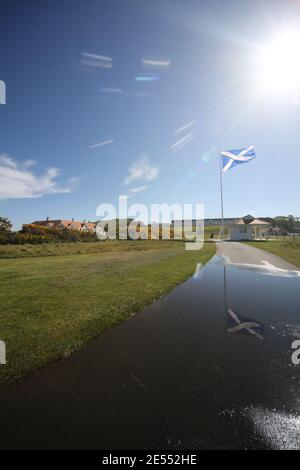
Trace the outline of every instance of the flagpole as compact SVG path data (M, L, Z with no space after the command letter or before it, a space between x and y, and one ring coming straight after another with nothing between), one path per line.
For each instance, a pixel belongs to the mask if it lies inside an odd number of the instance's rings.
M224 296L225 314L226 317L228 309L227 303L228 305L227 290L227 285L226 270L226 266L225 261L223 267L224 285Z
M224 237L224 213L223 194L223 186L222 167L222 160L221 153L219 150L219 157L220 175L220 187L221 205L221 209L222 227L222 231Z

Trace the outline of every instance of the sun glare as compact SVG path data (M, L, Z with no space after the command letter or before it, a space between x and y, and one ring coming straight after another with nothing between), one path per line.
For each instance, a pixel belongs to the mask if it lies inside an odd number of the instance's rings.
M300 34L295 32L284 32L276 37L269 45L263 48L260 59L261 60L260 69L260 81L263 91L292 91L300 88Z

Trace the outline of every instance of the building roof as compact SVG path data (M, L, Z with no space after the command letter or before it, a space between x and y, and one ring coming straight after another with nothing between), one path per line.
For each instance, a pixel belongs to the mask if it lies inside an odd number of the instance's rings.
M271 225L270 223L264 220L258 219L257 218L255 219L251 222L250 221L250 225L256 225L263 226L261 225L267 226Z
M49 220L37 221L32 222L32 225L51 226L55 227L60 226L67 228L73 227L78 230L82 229L84 227L89 228L87 229L91 230L95 229L96 224L89 222L82 221L68 220L57 219L53 220L47 219Z
M234 226L238 225L238 226L242 225L261 226L267 226L271 225L270 223L263 219L254 218L251 216L246 216L244 217L239 219L235 219L234 222L230 223L230 226Z
M248 225L244 222L243 218L239 218L241 219L236 219L229 225Z

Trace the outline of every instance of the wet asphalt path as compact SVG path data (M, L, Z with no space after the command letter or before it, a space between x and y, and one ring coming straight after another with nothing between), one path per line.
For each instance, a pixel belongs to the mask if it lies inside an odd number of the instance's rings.
M193 277L134 317L102 335L81 351L32 375L19 384L13 385L0 394L0 448L69 449L197 449L300 448L300 367L291 363L291 342L300 337L300 279L298 270L279 258L246 245L226 242L218 244L218 255Z
M297 268L288 262L281 258L277 256L252 246L245 243L227 242L217 242L217 256L225 256L229 258L232 263L246 264L261 265L265 262L269 263L276 267L281 269L292 270L296 270Z

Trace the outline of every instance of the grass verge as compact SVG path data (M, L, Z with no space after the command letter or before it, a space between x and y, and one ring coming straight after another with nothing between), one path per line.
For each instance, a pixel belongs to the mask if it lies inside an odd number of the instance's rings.
M41 247L32 247L25 257L16 250L14 259L0 259L0 305L0 339L6 342L7 364L0 366L0 386L21 378L30 372L44 365L70 354L104 330L124 320L170 290L193 274L197 263L205 263L215 252L215 243L206 243L201 251L185 251L183 242L160 241L116 242L94 243L92 248L82 243L78 249L83 250L93 249L98 251L79 254L71 254L72 249L70 245L63 247L56 245L56 256L37 255Z

